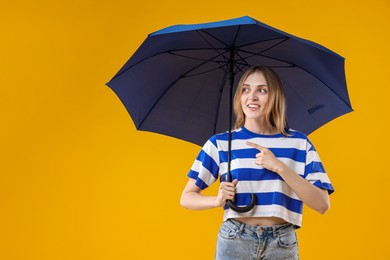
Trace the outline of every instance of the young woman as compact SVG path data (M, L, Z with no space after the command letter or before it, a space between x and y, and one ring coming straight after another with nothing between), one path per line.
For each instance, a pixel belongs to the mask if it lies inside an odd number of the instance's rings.
M228 165L228 133L216 134L207 141L195 161L188 175L190 178L182 193L181 204L185 208L198 210L219 207L224 207L224 219L219 232L215 259L299 259L297 239L295 229L301 227L303 203L322 214L330 207L329 194L334 191L313 145L303 133L286 128L285 113L286 107L284 89L278 76L272 69L265 67L252 67L243 74L236 91L234 99L234 110L236 117L236 123L232 135L231 168L232 182L225 182ZM256 195L256 206L247 213L237 213L226 205L226 200L232 200L239 206L244 206L250 203L251 192ZM202 191L216 181L219 177L221 180L217 196L203 196Z

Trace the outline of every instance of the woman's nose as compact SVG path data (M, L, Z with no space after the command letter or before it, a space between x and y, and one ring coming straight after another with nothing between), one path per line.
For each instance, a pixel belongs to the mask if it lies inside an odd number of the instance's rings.
M258 97L254 94L256 93L251 93L249 97L250 100L258 100Z

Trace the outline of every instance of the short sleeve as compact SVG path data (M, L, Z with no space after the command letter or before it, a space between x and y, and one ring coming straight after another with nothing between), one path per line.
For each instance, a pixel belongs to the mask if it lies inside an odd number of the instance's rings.
M329 195L330 194L334 192L334 189L330 181L321 161L317 152L315 148L312 143L308 140L307 139L306 156L305 169L305 173L304 175L305 179L314 185L319 188L328 190Z
M218 179L219 169L219 154L215 137L211 137L205 144L202 148L200 152L194 162L187 176L193 179L195 179L195 183L199 188L203 190L208 187L212 184Z

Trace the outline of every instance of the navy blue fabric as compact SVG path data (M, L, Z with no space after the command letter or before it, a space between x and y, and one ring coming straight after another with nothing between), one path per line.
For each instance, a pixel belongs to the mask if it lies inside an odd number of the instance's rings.
M251 65L262 65L272 67L280 76L286 91L287 101L287 120L290 127L308 134L329 121L352 110L346 85L343 57L320 45L294 36L264 24L246 16L240 18L210 23L172 26L150 34L139 48L107 85L116 93L130 114L137 129L159 133L188 141L202 146L208 138L216 133L223 132L229 129L228 76L229 61L234 62L235 88L241 75ZM230 52L234 50L234 59L230 60Z

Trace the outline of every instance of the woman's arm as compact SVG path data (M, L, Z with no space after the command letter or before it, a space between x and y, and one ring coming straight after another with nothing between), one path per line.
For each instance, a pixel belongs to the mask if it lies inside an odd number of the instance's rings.
M309 182L300 176L285 164L274 156L274 155L269 149L256 144L255 143L247 142L248 145L257 149L261 152L256 155L256 164L257 164L280 175L283 179L294 191L298 196L306 205L322 214L323 214L329 209L330 205L329 196L327 190L321 189L313 185Z
M300 176L296 173L284 163L278 160L280 163L274 171L279 174L283 179L295 192L298 196L306 205L322 214L326 213L330 206L330 202L328 192L327 190L318 188Z
M180 200L180 204L185 208L189 209L198 210L209 209L217 207L222 207L226 204L226 200L234 200L235 191L235 187L237 183L237 179L232 182L221 182L217 196L205 196L201 194L201 189L195 184L195 180L190 178L186 185L184 189Z

